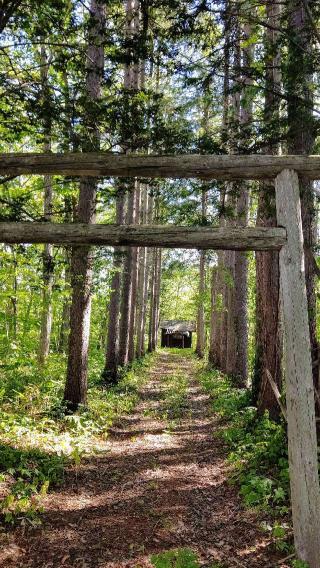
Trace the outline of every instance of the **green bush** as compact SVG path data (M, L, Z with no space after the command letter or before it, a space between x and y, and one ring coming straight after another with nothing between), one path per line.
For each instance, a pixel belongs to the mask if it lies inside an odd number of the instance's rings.
M39 514L42 510L42 498L50 487L62 482L65 466L70 465L79 466L83 456L92 454L99 450L102 440L107 437L110 426L117 417L131 411L137 401L139 388L146 378L146 371L152 358L148 356L142 361L136 363L125 373L117 386L109 389L104 388L100 380L101 361L93 361L92 368L96 375L90 377L87 407L81 408L74 414L68 415L62 399L65 359L54 355L49 358L48 364L39 372L35 361L29 366L19 360L15 360L9 368L1 369L4 377L1 393L0 418L0 474L4 489L5 496L0 503L0 514L5 522L11 523L25 519L33 523L39 523Z
M203 370L199 376L201 382L211 397L213 410L222 417L224 425L222 432L223 438L229 447L229 460L233 467L231 480L240 485L240 492L246 505L266 509L276 517L288 513L289 493L289 480L286 436L283 424L277 424L269 419L267 413L259 418L256 408L250 406L251 402L250 392L245 389L240 389L233 386L232 381L217 371Z

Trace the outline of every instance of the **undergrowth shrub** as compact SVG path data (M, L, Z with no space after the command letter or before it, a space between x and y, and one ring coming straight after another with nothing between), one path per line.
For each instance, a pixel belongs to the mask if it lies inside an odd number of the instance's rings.
M59 360L54 356L49 358L48 365L40 371L34 362L33 368L22 361L21 365L13 364L0 369L2 384L0 406L0 515L5 522L10 523L21 521L36 524L40 522L39 513L43 511L42 501L49 488L62 482L66 467L79 466L82 458L100 451L102 441L107 438L110 425L121 415L130 412L137 402L140 386L145 381L152 356L147 356L144 360L135 362L122 378L117 386L106 390L101 384L100 377L101 367L97 364L92 366L96 371L96 375L90 377L87 407L82 407L74 414L67 414L65 405L62 401L64 378L63 358ZM96 377L99 368L99 378Z
M264 524L264 528L271 533L278 548L285 551L289 549L287 541L288 533L288 525L286 520L289 510L289 478L287 448L285 426L281 423L276 423L270 420L267 413L263 416L258 416L256 407L251 406L251 396L248 390L234 387L231 380L217 371L202 370L199 375L200 381L212 399L212 409L221 416L222 428L219 434L229 447L229 454L228 458L233 467L230 476L230 481L239 485L241 495L246 506L264 510L273 521Z

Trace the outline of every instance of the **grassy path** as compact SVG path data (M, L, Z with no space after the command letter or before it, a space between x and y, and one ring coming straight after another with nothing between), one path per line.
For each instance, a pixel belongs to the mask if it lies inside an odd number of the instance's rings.
M172 549L191 549L196 553L201 566L209 568L257 568L288 565L277 563L278 555L272 553L269 540L259 529L257 514L244 510L236 491L226 480L228 469L225 457L226 451L221 441L212 435L220 427L218 418L212 415L209 399L196 382L196 360L189 356L162 351L156 356L154 365L150 371L150 380L141 393L141 399L134 412L113 427L101 454L84 462L67 475L64 485L46 497L46 511L41 527L20 527L13 530L5 544L6 550L2 557L2 568L61 568L152 568L167 568L164 558L151 561L151 557ZM186 559L178 568L193 568L197 565Z

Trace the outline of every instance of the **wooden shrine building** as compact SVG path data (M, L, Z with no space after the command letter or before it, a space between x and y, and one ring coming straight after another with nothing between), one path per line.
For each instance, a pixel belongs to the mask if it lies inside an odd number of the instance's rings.
M192 333L196 331L196 327L195 322L184 320L166 320L160 323L161 335L161 347L178 348L191 348L192 344Z

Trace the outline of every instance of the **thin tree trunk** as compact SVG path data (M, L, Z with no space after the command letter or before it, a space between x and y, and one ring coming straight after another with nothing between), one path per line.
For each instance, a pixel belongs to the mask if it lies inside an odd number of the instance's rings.
M15 247L11 247L13 255L13 284L12 288L13 292L10 299L12 307L11 311L12 315L11 319L12 325L11 335L13 340L16 341L18 332L18 295L17 297L18 291L18 275L17 277L18 262Z
M119 349L119 366L124 367L133 360L134 356L135 304L136 300L137 278L137 247L126 248L125 253L120 314ZM139 62L136 54L129 47L128 52L129 63L125 66L124 83L125 89L135 92L139 87ZM126 34L128 39L132 41L139 31L139 4L138 0L127 0L126 5ZM127 225L136 223L137 201L138 199L137 180L130 187L126 220ZM130 152L130 141L125 141L127 145L127 152Z
M154 310L156 283L156 273L157 251L158 249L153 248L152 253L151 268L149 289L150 291L149 316L148 342L148 352L151 353L154 349L154 334L153 330L154 314Z
M154 307L153 320L153 350L157 349L158 339L159 324L160 308L160 303L161 281L162 257L162 250L157 248L156 276L155 291Z
M220 275L221 267L221 253L218 252L217 265L212 268L211 283L211 305L210 328L210 344L208 357L209 365L217 368L221 368L221 345L220 341L221 331L221 320L222 316L221 303L221 273Z
M246 387L248 378L248 260L246 252L235 252L235 298L234 321L236 345L235 348L235 364L233 374L239 386ZM242 66L244 69L244 75L242 81L243 88L241 92L239 121L240 125L240 153L248 153L248 141L252 138L251 134L252 116L252 98L249 92L252 82L250 74L253 57L253 46L249 45L242 49ZM237 198L236 212L237 216L237 225L243 226L247 226L248 222L249 202L249 189L248 182L242 182L240 185L240 192ZM252 32L251 24L244 24L242 30L242 34L246 40L250 39Z
M53 248L51 244L45 244L43 254L43 271L42 304L41 327L40 333L38 358L40 365L43 365L49 353L52 323L52 293L54 273L53 258ZM48 81L49 59L45 47L42 45L40 58L41 62L41 76L44 118L43 132L44 138L43 150L46 154L51 150L51 110L49 102L50 97ZM44 178L44 205L43 212L45 221L52 221L52 199L53 195L52 186L52 177L47 175Z
M66 386L63 399L68 402L70 409L76 409L79 404L86 404L87 396L87 369L91 306L91 292L93 253L90 247L81 246L72 248L71 269L72 301L70 315L70 324L69 349ZM87 100L86 112L87 140L83 147L84 151L95 151L99 149L99 133L96 116L98 107L98 102L101 96L101 83L103 75L104 61L105 3L101 0L91 0L90 9L89 34L87 56L87 76L86 80ZM85 223L94 223L97 182L94 178L83 178L81 182L77 215L77 221Z
M64 300L62 309L60 329L58 345L58 353L66 353L68 345L68 341L70 328L70 300L68 296ZM65 257L64 285L64 289L68 294L71 284L71 275L70 264L71 260L69 251L66 250Z
M64 249L64 290L65 296L62 309L60 329L58 345L58 351L61 353L67 353L70 325L70 300L71 278L71 250L69 246ZM73 200L65 196L65 221L69 223L74 216L75 219L75 214L73 215Z
M115 249L113 259L113 274L110 286L111 288L110 299L108 311L108 323L106 349L106 357L104 370L102 375L106 384L116 384L118 377L119 351L119 334L120 314L121 292L121 271L123 263L123 251ZM117 195L116 208L116 220L117 224L124 224L124 196L122 192Z
M157 348L158 329L159 319L160 299L161 277L161 250L156 247L153 252L152 268L150 282L150 289L151 293L150 298L150 306L149 329L149 334L148 351L152 352Z
M128 364L130 332L130 322L132 311L132 302L133 298L132 294L133 282L133 259L132 248L127 248L125 252L122 286L122 290L120 312L119 348L119 366L124 367ZM134 214L135 191L134 187L128 197L128 204L126 220L126 224L133 224Z
M135 357L135 349L136 311L138 283L138 279L139 275L138 272L139 266L138 262L139 252L139 247L132 247L131 251L132 259L131 271L132 287L131 312L130 316L129 333L128 360L129 363L132 363ZM139 222L141 190L139 182L135 182L135 196L134 215L133 220L134 224L138 224Z
M225 265L227 272L226 276L227 280L225 287L226 324L227 328L226 349L226 360L225 371L229 376L234 376L235 372L236 356L236 339L235 316L235 255L235 251L228 251L225 253L226 257Z
M139 358L142 356L144 340L145 315L146 309L145 302L146 296L147 274L147 250L144 246L139 249L139 255L138 264L139 262L137 297L137 307L136 330L136 357ZM145 224L147 220L148 196L147 186L141 185L141 202L140 223Z
M199 293L197 315L197 335L196 352L199 358L204 358L206 338L205 333L205 320L204 299L206 288L206 256L205 251L200 251L199 272ZM201 201L202 207L202 219L204 223L206 219L207 201L207 194L205 190L202 190L202 197Z
M223 372L227 372L232 366L231 356L234 354L234 335L230 326L233 321L233 314L232 310L233 304L234 265L233 267L234 253L231 251L226 251L220 254L221 268L219 273L221 279L220 284L221 295L220 340L220 367ZM234 151L234 134L233 130L236 122L238 94L230 94L231 41L232 28L231 6L229 0L226 0L224 22L225 33L224 56L224 94L223 105L222 138L227 152ZM221 197L222 214L220 217L220 225L223 226L230 224L230 219L227 219L225 207L232 209L233 205L233 199L231 195L232 185L228 182ZM235 68L234 73L239 72ZM234 61L233 67L236 66Z

